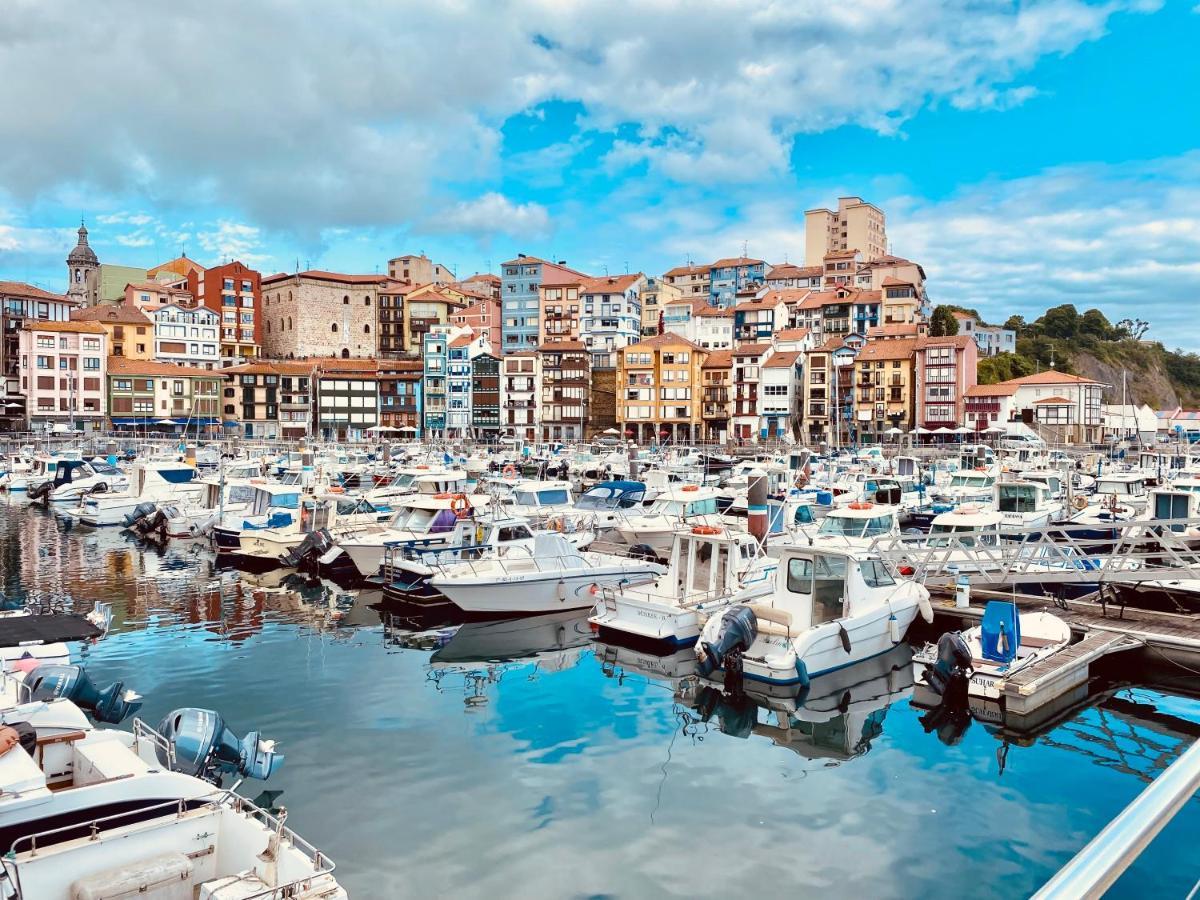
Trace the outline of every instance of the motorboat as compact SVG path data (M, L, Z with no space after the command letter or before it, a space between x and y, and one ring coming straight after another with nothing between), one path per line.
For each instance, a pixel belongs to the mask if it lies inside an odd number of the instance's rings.
M81 497L75 514L81 523L95 527L127 524L127 518L142 503L185 502L197 499L203 492L203 486L197 479L197 469L185 462L148 460L136 462L130 469L127 490L120 493L107 492L99 494L89 493Z
M820 546L867 547L877 538L900 535L899 508L892 505L878 504L868 501L855 501L847 505L830 510L810 537L813 543Z
M993 486L994 506L1003 516L1003 531L1022 531L1048 524L1062 515L1062 504L1052 499L1050 486L1039 480L1001 480Z
M304 487L298 484L263 483L253 485L254 493L248 509L227 512L214 523L212 530L214 543L218 554L240 552L241 536L244 531L269 528L281 528L291 524L298 517L301 498L306 495Z
M666 572L664 567L654 562L593 551L582 551L572 546L563 535L551 532L538 534L530 551L446 567L428 580L430 584L466 613L503 614L539 613L568 609L586 609L594 606L599 591L606 587L643 584Z
M128 479L119 469L106 463L91 463L84 460L68 459L54 460L53 476L29 486L27 495L31 501L61 503L78 502L84 495L123 491L128 487Z
M629 516L636 515L650 503L658 492L650 490L643 481L602 481L587 489L575 500L575 511L588 514L598 534L615 527Z
M656 558L665 558L671 551L674 538L678 531L694 526L710 527L723 524L717 509L719 491L715 488L700 487L696 485L670 486L639 514L631 516L616 526L616 531L628 545Z
M604 587L589 620L600 632L601 637L660 643L676 646L692 646L709 615L734 603L750 602L773 591L776 561L763 553L756 539L750 534L712 526L697 525L676 533L670 552L666 573L646 585Z
M330 541L335 543L339 537L365 527L384 528L379 522L379 513L364 499L334 493L307 497L300 500L297 516L288 522L244 529L240 534L238 554L243 558L264 563L294 565L294 561L283 558L298 548L312 535L328 533Z
M1071 643L1071 629L1061 618L1044 611L1019 613L1015 604L1005 601L990 601L986 606L981 624L962 632L945 634L937 643L928 643L912 655L916 682L931 691L940 699L923 705L937 705L950 688L951 679L957 678L965 681L967 695L998 701L1003 699L1005 682L1021 672L1060 653Z
M708 619L695 648L703 677L723 671L727 682L741 679L773 685L804 685L817 676L878 656L901 643L918 611L928 621L933 621L929 593L923 585L900 576L880 555L853 548L824 545L782 547L772 593L752 603L732 606Z

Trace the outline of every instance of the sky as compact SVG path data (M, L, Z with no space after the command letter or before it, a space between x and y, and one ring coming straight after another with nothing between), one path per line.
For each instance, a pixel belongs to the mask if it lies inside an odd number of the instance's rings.
M1200 7L1195 0L1034 0L861 0L854 5L784 0L488 0L316 2L312 0L177 0L171 3L7 0L0 40L0 278L66 290L65 259L83 217L101 262L148 267L185 252L204 264L238 258L266 273L314 267L346 272L385 271L388 257L422 251L464 277L526 252L594 273L645 272L747 252L770 263L803 260L803 212L855 194L884 208L892 252L923 263L932 301L977 308L991 322L1065 303L1151 322L1150 338L1200 351L1200 53Z

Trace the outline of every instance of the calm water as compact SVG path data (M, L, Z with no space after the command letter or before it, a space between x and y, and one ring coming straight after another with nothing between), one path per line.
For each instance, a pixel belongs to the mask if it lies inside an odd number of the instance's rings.
M321 585L303 589L215 570L207 549L185 543L153 550L111 529L92 531L15 500L0 506L0 574L8 598L37 594L73 599L81 610L96 598L115 602L113 633L85 651L88 670L99 683L122 679L147 697L141 716L154 723L174 707L193 705L217 708L239 734L256 727L279 742L287 764L267 785L242 786L248 796L268 786L296 829L337 861L339 878L357 898L406 894L470 896L727 896L763 890L879 897L1026 896L1053 874L1200 732L1200 703L1142 688L1108 690L1030 745L1011 745L1000 769L1001 741L975 722L951 745L924 729L897 676L861 673L873 688L840 714L837 701L814 698L785 731L775 713L756 707L714 706L610 659L589 641L585 621L568 617L415 636L389 622L374 597ZM1194 847L1200 828L1200 801L1191 801L1111 895L1184 897L1200 874Z

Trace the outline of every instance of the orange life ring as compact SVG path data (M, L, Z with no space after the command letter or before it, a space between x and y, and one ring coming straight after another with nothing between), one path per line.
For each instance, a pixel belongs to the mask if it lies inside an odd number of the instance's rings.
M457 519L464 519L470 517L471 506L470 502L466 495L460 493L452 495L450 507Z
M441 492L434 495L434 499L444 500L449 499L456 495L450 492Z
M429 470L430 467L427 465L417 465L414 469L421 470Z
M973 471L982 472L986 472L987 468L983 466L976 466Z
M503 475L505 479L510 480L517 478L517 471L514 465L508 464L504 468Z
M855 501L848 504L848 509L859 510L864 510L873 508L873 504L871 502L863 501Z
M682 491L689 492L694 492L699 490L699 487L695 485L689 485L682 487Z
M693 534L700 535L719 535L722 531L720 527L705 525L699 525L697 526L693 526L691 530Z
M329 491L331 493L338 494L345 493L345 488L340 486L330 486Z

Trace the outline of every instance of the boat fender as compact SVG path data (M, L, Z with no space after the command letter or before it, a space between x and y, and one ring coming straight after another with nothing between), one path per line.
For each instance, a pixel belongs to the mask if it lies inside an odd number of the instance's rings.
M923 620L930 625L934 620L934 615L928 592L923 589L918 592L918 608Z
M888 624L888 628L889 638L892 644L898 644L900 641L900 633L898 620L893 613L889 615Z
M843 624L839 622L838 624L839 634L842 646L846 653L850 653L852 649L849 635Z
M565 602L566 598L566 585L564 580L560 579L556 587L556 593L557 599L561 602Z

